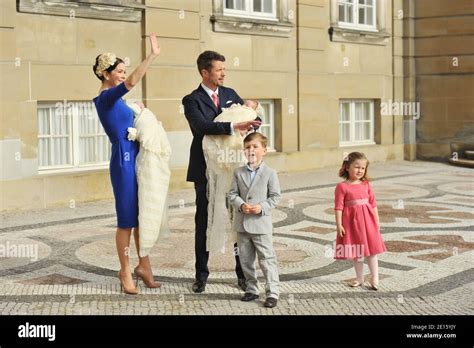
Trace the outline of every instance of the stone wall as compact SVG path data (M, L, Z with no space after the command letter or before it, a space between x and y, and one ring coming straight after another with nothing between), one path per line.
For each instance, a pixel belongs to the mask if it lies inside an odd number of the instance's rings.
M470 149L474 148L474 25L474 3L469 0L446 1L440 0L417 0L414 7L415 21L415 49L413 61L416 72L416 86L417 96L421 106L421 116L417 123L416 129L417 145L416 149L418 158L446 161L449 157L453 156L452 149L454 144L470 143Z

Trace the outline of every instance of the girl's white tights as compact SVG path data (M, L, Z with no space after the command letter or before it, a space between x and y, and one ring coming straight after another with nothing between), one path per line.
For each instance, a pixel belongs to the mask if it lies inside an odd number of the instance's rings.
M372 277L372 281L375 283L378 283L378 264L377 255L367 256L367 261L370 272ZM363 258L357 258L353 259L353 264L355 269L356 275L356 279L357 281L362 283L364 280L363 270L364 260Z
M359 283L363 283L364 279L363 271L364 261L363 263L364 259L362 258L357 258L353 259L353 264L355 269L356 275L356 279Z
M372 278L372 282L374 283L378 283L378 262L377 255L374 255L367 257L367 261L368 265Z

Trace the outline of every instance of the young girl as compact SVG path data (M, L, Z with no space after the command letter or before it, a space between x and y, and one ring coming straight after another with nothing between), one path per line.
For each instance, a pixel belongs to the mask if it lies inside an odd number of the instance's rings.
M371 279L368 287L373 290L378 290L378 265L377 254L387 251L379 231L379 218L376 203L367 172L369 162L364 154L359 152L352 152L345 158L338 175L346 180L337 185L335 191L335 208L337 231L335 259L352 259L356 274L356 280L349 284L353 287L361 286L364 282L363 267L364 257L367 257L368 264L371 275Z

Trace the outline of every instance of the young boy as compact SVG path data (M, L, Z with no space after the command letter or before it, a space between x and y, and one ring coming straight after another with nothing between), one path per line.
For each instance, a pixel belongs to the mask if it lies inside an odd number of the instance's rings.
M276 171L266 165L262 160L267 151L267 138L260 133L254 132L246 136L244 140L244 152L248 162L246 166L240 167L235 170L231 189L229 197L234 209L233 229L237 232L237 242L241 264L246 280L246 292L241 301L251 301L258 298L258 285L255 264L256 255L258 255L258 260L266 281L266 298L264 306L271 308L276 306L279 295L279 280L276 256L272 242L272 232L273 228L271 216L271 209L275 208L281 196L279 183Z

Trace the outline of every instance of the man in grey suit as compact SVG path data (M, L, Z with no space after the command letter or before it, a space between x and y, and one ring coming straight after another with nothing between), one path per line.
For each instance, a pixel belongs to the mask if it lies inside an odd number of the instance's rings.
M258 284L255 263L256 255L258 255L258 260L266 281L266 299L263 306L271 308L276 306L279 295L279 280L277 262L272 240L272 234L273 228L271 214L271 209L275 208L281 196L277 173L263 162L263 157L267 151L267 138L260 133L255 132L248 134L244 140L244 152L249 164L235 169L231 191L228 195L234 209L233 229L237 232L237 241L241 264L246 280L246 292L241 301L252 301L259 297Z

